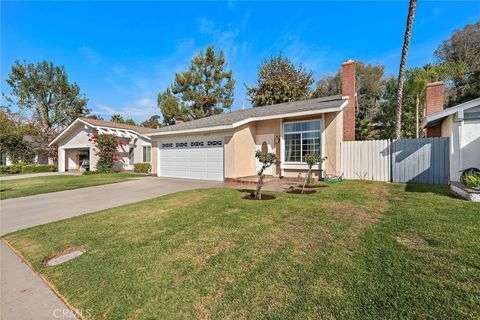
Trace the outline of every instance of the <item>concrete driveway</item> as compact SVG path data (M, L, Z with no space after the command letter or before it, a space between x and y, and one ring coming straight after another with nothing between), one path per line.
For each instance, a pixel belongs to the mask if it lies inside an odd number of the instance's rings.
M180 191L201 188L222 187L225 183L219 182L144 177L119 183L38 195L0 201L0 235L18 230L101 210L152 198ZM4 320L17 319L77 319L67 307L49 288L3 241L0 245L1 278L0 299L0 319Z
M171 179L152 177L142 177L118 183L97 186L31 196L4 200L0 201L0 235L19 230L71 217L140 201L180 191L202 188L219 187L225 186L223 182L216 182L196 180Z

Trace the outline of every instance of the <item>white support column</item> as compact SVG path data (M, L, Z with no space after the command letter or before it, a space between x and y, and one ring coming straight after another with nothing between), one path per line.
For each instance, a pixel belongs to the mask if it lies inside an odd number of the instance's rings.
M58 172L65 172L65 151L63 148L59 147L58 148Z

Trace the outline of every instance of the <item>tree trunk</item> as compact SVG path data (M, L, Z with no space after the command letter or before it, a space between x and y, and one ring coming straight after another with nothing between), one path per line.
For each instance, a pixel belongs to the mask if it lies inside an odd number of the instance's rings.
M405 34L404 41L400 63L398 79L397 100L396 112L395 123L395 137L399 140L401 133L401 117L402 109L403 87L404 79L408 50L411 34L417 0L410 0Z
M416 97L416 137L418 140L419 136L419 96L417 92Z
M264 164L260 170L259 170L257 174L258 174L259 178L257 182L256 192L255 193L255 197L257 200L261 200L261 189L263 185L264 175L263 173L266 168L266 167Z

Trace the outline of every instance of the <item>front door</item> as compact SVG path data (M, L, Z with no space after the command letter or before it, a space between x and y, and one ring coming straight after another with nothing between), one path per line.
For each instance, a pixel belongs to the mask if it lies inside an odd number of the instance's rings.
M256 151L260 150L264 152L275 152L274 143L274 134L264 134L260 135L256 135ZM273 176L274 174L273 166L268 167L264 172L265 175L269 175ZM262 165L258 160L257 158L256 161L256 172L257 172L261 169Z

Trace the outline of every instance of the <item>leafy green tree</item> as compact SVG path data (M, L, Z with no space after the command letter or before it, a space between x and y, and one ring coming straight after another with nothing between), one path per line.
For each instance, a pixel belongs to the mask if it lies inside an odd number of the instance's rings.
M48 148L49 142L64 128L72 122L76 117L84 116L90 112L87 106L87 98L81 93L78 85L74 83L70 83L66 72L63 66L56 66L52 63L46 61L40 62L35 65L31 63L16 61L11 70L9 77L6 81L11 88L11 95L7 96L6 98L9 105L15 105L22 110L27 110L31 112L37 126L41 129L41 133L35 142L40 152L55 157L57 148Z
M216 54L213 46L208 46L205 55L202 50L198 55L194 57L188 71L175 74L175 80L171 88L172 93L178 97L183 103L184 110L181 103L177 108L181 111L187 110L187 114L181 117L189 116L192 119L197 119L217 114L222 113L224 109L230 109L233 103L234 89L235 81L233 78L232 71L227 71L227 63L224 56L223 50Z
M141 126L155 129L161 127L162 125L160 122L160 116L158 115L153 115L147 120L146 120L139 125Z
M22 119L19 119L19 115L4 110L0 110L0 150L5 153L12 163L16 163L20 162L31 163L35 155L35 145L24 137L30 133L30 125L22 123Z
M289 59L281 54L275 57L271 56L269 60L265 59L262 64L258 69L257 81L255 86L250 87L246 86L247 92L254 107L269 105L286 102L308 99L311 94L311 86L314 82L312 71L306 70L301 63L298 67Z
M125 121L123 117L119 114L115 114L111 116L110 121L110 122L121 123L121 124L125 123Z
M124 125L125 124L136 126L137 125L135 121L131 118L127 119L124 121Z
M322 164L327 158L328 157L323 157L323 158L318 154L317 154L310 153L305 155L304 159L307 165L308 169L307 173L305 177L301 192L303 195L306 185L312 185L313 180L312 177L312 169L315 164Z
M332 75L323 75L321 79L317 83L315 88L312 94L312 98L324 97L328 96L332 96L341 94L342 90L341 85L342 87L341 80L341 74L340 69L336 74ZM357 84L358 82L358 70L356 70L357 78ZM356 65L357 66L359 62L357 62Z
M179 100L172 92L170 88L168 88L163 92L158 94L157 100L157 104L162 114L163 118L163 122L168 125L172 125L175 124L176 120L187 121L191 120L189 113L184 103Z
M89 119L100 120L104 120L103 117L99 116L101 115L92 114L85 117Z
M396 95L396 91L398 86L397 81L392 75L386 81L386 85L381 97L380 109L379 112L374 119L380 125L381 129L379 133L379 138L384 139L390 139L394 138L395 132L395 117Z
M450 38L444 41L435 51L435 55L439 62L445 65L448 70L449 78L452 82L449 82L450 88L447 92L447 104L450 106L473 99L480 96L480 21L473 24L468 24L461 30L455 30Z

